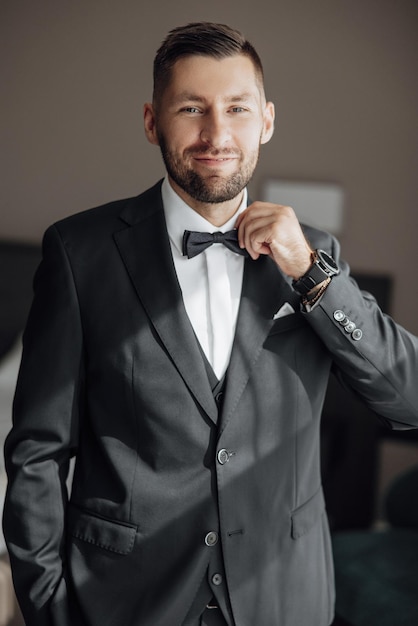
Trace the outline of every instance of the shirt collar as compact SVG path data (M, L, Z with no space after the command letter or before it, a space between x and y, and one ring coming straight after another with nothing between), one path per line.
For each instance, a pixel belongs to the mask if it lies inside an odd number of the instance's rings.
M171 186L166 175L164 179L161 190L167 228L169 237L171 242L182 255L182 246L184 230L190 230L204 232L211 232L218 231L225 232L233 229L235 223L238 215L247 207L247 188L244 189L242 201L237 211L231 219L220 227L216 227L200 215L186 203L180 197Z

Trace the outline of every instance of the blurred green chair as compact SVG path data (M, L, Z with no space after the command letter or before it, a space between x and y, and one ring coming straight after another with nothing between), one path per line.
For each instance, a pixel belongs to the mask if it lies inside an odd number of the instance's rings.
M333 533L333 543L336 583L336 613L354 626L418 626L418 465L395 479L385 497L385 507L388 526L385 530L339 532Z

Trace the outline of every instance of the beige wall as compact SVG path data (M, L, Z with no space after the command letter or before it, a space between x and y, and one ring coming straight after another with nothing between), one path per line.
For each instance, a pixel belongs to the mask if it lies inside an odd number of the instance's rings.
M417 261L418 121L417 46L418 4L415 0L262 0L214 0L205 4L190 0L140 2L136 0L2 0L0 10L0 55L2 98L0 108L1 146L1 195L0 238L39 241L46 226L56 219L111 199L138 193L163 174L158 149L147 144L142 132L142 103L151 96L151 63L156 47L171 27L187 21L205 19L229 23L242 29L257 47L265 63L268 95L279 109L276 135L264 149L252 187L252 197L258 197L263 179L272 176L294 179L338 182L348 193L342 241L344 256L356 270L392 273L395 280L394 313L398 320L418 334L418 291L415 278Z

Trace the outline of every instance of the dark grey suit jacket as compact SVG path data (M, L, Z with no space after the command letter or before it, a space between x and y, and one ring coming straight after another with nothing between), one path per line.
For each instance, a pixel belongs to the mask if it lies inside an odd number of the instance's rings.
M4 516L4 528L12 563L16 589L28 626L181 626L207 567L212 548L204 543L207 532L216 531L222 543L228 589L236 626L326 626L332 621L334 593L331 548L321 485L319 455L319 420L331 364L377 413L398 427L418 426L418 341L383 315L372 298L361 293L348 276L348 266L340 261L342 272L332 281L319 305L309 314L301 312L299 299L272 259L246 260L241 303L222 412L219 417L197 342L183 305L171 255L158 184L137 198L115 202L60 221L45 233L43 260L35 278L35 298L24 338L24 351L14 407L14 426L5 447L9 483ZM312 247L322 247L339 260L339 245L328 234L306 228ZM357 341L333 315L341 309L363 333ZM71 497L68 503L65 482L70 458L75 455L76 461ZM234 453L227 463L219 463L216 455L221 448ZM296 313L274 318L287 301Z

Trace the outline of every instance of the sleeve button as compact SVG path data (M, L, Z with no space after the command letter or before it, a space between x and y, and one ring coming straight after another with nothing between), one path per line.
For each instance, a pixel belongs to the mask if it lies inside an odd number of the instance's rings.
M333 315L334 319L338 322L340 322L346 317L344 312L341 310L336 310Z
M348 334L353 333L356 328L356 324L354 322L350 321L345 327L344 329Z
M363 333L362 332L359 328L357 328L352 332L351 337L354 339L352 340L359 341L362 337Z

